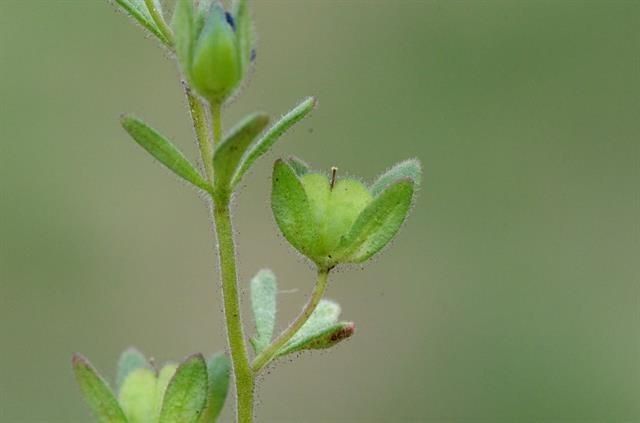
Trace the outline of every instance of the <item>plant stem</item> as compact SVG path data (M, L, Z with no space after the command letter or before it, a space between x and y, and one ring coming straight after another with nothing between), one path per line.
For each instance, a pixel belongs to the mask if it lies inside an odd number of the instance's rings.
M237 282L235 249L228 196L214 199L213 214L218 241L218 248L222 286L223 300L228 342L233 366L236 390L236 410L238 423L251 423L253 418L254 375L250 365L243 331Z
M236 392L236 422L241 423L251 423L253 419L254 385L254 376L250 363L244 335L240 307L240 299L238 290L235 247L230 208L230 193L224 188L215 190L212 197L213 205L213 217L218 244L219 266L222 283L222 291L227 338L233 369ZM212 131L212 139L206 141L212 152L216 144L221 142L222 130L221 107L217 104L210 104ZM212 153L208 163L213 166Z
M166 39L170 47L174 45L173 32L169 27L166 22L163 16L161 11L156 7L153 0L144 0L146 6L150 13L152 18L158 27L160 31Z
M221 114L222 108L220 104L216 103L211 103L210 106L213 134L213 148L215 149L216 144L222 143L222 121Z
M214 174L213 169L213 144L210 138L209 130L207 122L207 118L206 109L202 102L197 98L185 84L185 91L188 101L191 116L199 147L201 157L206 175L206 177L210 184L213 184L213 178Z
M253 372L258 373L274 358L277 353L298 331L307 321L315 310L318 304L322 298L326 289L330 269L319 269L317 273L317 279L316 284L310 298L301 313L291 325L284 331L266 348L255 358L251 365Z

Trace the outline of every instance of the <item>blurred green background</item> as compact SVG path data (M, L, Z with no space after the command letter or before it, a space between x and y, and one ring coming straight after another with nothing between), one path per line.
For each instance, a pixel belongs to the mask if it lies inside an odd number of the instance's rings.
M392 247L367 266L336 273L327 294L342 303L344 317L357 322L357 336L333 350L279 363L259 385L258 419L264 422L427 422L640 421L640 1L527 1L255 0L255 16L259 32L258 65L246 92L228 108L227 125L257 108L279 115L306 95L317 95L321 106L256 167L235 203L242 287L260 267L271 266L278 275L282 289L297 291L281 295L281 326L297 313L312 285L313 273L277 233L268 205L271 162L281 155L296 154L322 170L336 164L343 172L371 179L396 161L415 156L424 161L424 182L414 212ZM196 351L211 352L225 347L211 229L201 200L130 141L117 122L120 112L135 112L175 140L191 158L196 152L176 71L166 54L105 0L0 0L0 422L89 422L89 416L70 373L70 353L80 351L111 377L120 351L133 343L159 361L179 358Z

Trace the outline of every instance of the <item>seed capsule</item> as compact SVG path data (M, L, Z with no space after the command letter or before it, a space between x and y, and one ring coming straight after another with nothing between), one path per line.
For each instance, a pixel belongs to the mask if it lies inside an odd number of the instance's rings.
M396 234L407 216L412 200L415 186L419 179L419 163L413 161L415 172L396 172L407 167L404 163L393 169L393 174L386 174L375 184L370 189L357 180L348 178L340 179L333 172L331 181L324 174L297 171L291 164L297 162L278 160L274 166L272 205L275 218L284 236L295 248L322 268L331 268L341 263L360 263L367 260L383 248Z

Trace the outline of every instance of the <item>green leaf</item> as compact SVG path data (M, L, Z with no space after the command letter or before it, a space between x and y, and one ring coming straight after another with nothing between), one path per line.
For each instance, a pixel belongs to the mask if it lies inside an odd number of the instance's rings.
M233 7L233 14L236 24L236 32L237 36L239 53L241 62L241 69L245 72L250 67L252 56L252 51L254 47L255 36L252 23L249 9L248 0L235 0Z
M257 142L252 145L244 155L240 165L232 180L231 187L237 185L244 175L257 159L267 152L280 137L290 128L296 123L302 119L314 108L316 101L314 97L309 97L302 102L284 116L270 128L267 131Z
M227 187L237 168L243 155L249 146L266 126L269 120L268 114L260 113L256 113L247 117L234 127L217 148L215 152L213 161L216 178L216 185L220 187Z
M396 234L405 220L411 205L414 189L413 181L409 179L404 179L389 186L370 203L360 214L350 230L349 234L341 240L341 250L340 254L343 262L360 263L368 259L382 249Z
M298 176L300 177L305 175L305 174L309 173L310 169L309 165L307 163L296 157L290 156L286 161L293 169L297 175Z
M179 176L196 186L206 191L210 191L210 187L193 165L185 157L172 143L142 121L132 116L123 116L121 122L124 128L141 147L142 147L165 166Z
M162 408L162 404L167 387L170 381L174 376L178 366L172 363L168 363L163 366L159 373L157 378L155 394L154 399L154 410L155 422L157 420Z
M87 359L78 354L73 354L72 364L76 379L84 396L85 400L92 410L97 420L101 423L128 423L126 418L115 397L105 381L91 365Z
M144 0L115 0L118 5L132 18L158 38L164 45L170 46L169 40L164 36L153 19L146 5Z
M278 356L281 356L302 350L327 349L348 338L354 334L355 330L355 326L353 322L340 322L330 326L319 332L315 335L308 338L293 345L288 346L279 351Z
M195 18L193 0L177 0L171 24L174 35L174 40L176 55L182 70L185 77L190 81L191 77L189 71L193 54L194 42L196 38Z
M398 163L379 177L376 182L371 185L370 190L373 196L376 196L385 190L390 185L403 179L411 179L413 182L415 187L419 187L422 171L420 161L416 159L411 159Z
M215 423L223 408L228 392L231 368L231 364L227 356L223 353L216 353L207 361L208 375L208 396L206 408L199 421L201 423Z
M325 335L336 323L341 312L340 306L336 303L329 300L323 299L319 303L317 307L304 325L298 331L279 351L277 355L280 356L303 349L308 345L312 344L314 340L317 340Z
M317 227L313 223L313 217L305 189L292 168L282 160L277 160L274 165L272 181L272 208L275 219L284 236L298 251L307 256L311 253L314 246L318 239Z
M196 354L188 357L179 366L166 389L159 419L159 423L196 423L206 404L208 384L208 380L207 367L204 359L201 354Z
M143 354L135 348L131 347L124 351L121 355L118 362L117 369L116 386L120 388L122 385L128 374L137 369L142 368L152 369L151 366Z
M157 415L155 413L156 376L154 372L148 368L138 368L129 373L122 385L119 392L118 400L127 418L129 423L155 423Z
M275 327L276 313L276 305L277 283L274 273L271 270L265 269L257 273L251 281L251 303L254 315L256 330L256 336L250 340L257 355L259 353L268 346L271 341Z

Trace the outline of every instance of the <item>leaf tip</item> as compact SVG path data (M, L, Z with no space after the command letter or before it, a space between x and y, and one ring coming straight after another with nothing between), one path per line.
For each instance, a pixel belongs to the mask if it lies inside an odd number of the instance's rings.
M204 363L206 363L206 361L202 353L193 353L195 354L191 354L186 357L185 358L180 365L197 361Z
M120 122L120 123L127 131L133 121L135 120L134 116L130 113L121 113L119 118Z
M260 270L259 270L255 276L254 278L261 279L266 277L269 278L274 278L275 280L275 274L272 269L268 268L264 268Z
M347 322L342 332L343 337L339 339L345 339L354 335L356 331L356 327L354 322Z
M73 367L76 368L80 366L87 366L89 365L89 361L81 354L76 352L72 354L72 358L71 362Z

